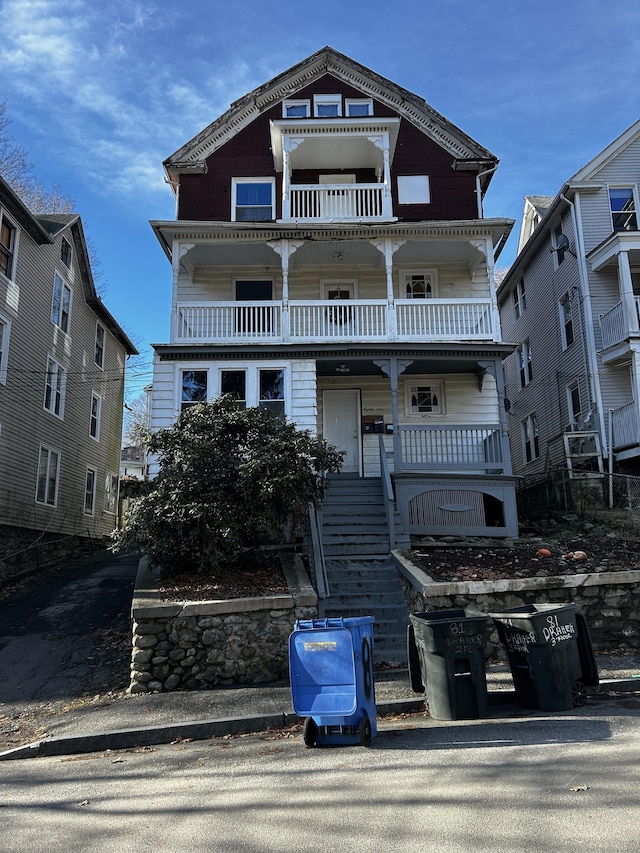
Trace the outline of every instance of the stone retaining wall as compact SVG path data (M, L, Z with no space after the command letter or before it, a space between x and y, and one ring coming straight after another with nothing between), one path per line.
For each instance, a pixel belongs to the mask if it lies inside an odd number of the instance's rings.
M170 691L177 689L205 689L213 686L278 680L288 677L288 638L297 619L317 617L317 595L311 586L301 559L295 554L282 559L283 572L289 588L289 594L219 601L177 602L162 602L157 591L159 572L150 567L146 556L140 561L132 610L133 621L133 644L130 693Z
M640 570L605 573L595 573L494 581L436 582L410 560L406 552L394 551L393 555L400 574L410 612L417 613L428 611L463 608L470 615L498 612L528 604L577 604L589 627L593 646L596 651L614 648L622 644L638 649L640 645ZM491 658L505 659L506 655L490 620L486 655Z

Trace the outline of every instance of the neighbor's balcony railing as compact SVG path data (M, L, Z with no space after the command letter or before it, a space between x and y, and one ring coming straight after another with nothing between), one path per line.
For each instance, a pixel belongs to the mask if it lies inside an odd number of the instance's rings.
M354 184L290 185L284 197L282 215L283 220L308 221L351 221L392 219L391 195L387 192L385 184Z
M278 301L251 302L191 303L179 303L174 320L173 343L232 342L242 343L253 341L278 343L297 342L418 340L422 341L497 340L490 299L450 300L398 300L390 304L385 300L355 300L290 301L287 307Z
M607 312L599 316L600 325L602 336L603 349L618 345L629 338L630 333L624 312L623 303L620 302ZM636 310L640 320L640 297L636 296L635 299Z
M396 463L396 471L414 472L423 471L447 471L452 472L505 474L502 433L498 424L472 427L464 425L452 425L444 427L425 425L408 426L402 424L395 439Z

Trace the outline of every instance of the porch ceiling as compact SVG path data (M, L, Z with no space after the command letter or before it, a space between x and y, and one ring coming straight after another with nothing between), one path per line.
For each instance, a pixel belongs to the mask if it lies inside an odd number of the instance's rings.
M364 267L384 270L384 254L373 245L374 236L363 236L349 239L306 238L291 256L288 269L293 270L306 267L331 267L331 274L341 275L341 269L348 270L353 278L353 267ZM267 241L249 242L235 240L231 242L216 241L192 244L181 257L181 262L190 269L221 267L281 267L281 258ZM456 263L471 268L482 260L482 254L469 240L458 237L438 239L408 239L394 253L394 266L436 266Z

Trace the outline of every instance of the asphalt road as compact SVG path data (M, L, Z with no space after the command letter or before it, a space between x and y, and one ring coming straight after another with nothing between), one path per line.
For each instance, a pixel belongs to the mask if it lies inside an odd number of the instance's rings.
M354 746L306 750L299 734L275 733L63 758L46 758L0 764L0 836L3 853L17 851L154 851L213 851L217 853L317 853L324 850L334 853L412 853L488 851L494 853L572 853L579 851L637 853L640 821L640 699L595 700L574 713L499 720L439 723L424 717L383 721L370 749Z

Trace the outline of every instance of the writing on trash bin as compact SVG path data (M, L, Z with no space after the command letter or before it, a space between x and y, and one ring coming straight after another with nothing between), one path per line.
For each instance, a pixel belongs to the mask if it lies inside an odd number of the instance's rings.
M334 651L337 649L337 641L315 641L313 642L304 642L304 648L305 652Z
M515 632L507 634L506 639L506 646L508 651L528 653L530 645L536 643L536 638L534 632Z
M574 623L562 624L559 623L557 615L549 615L547 618L547 625L543 627L543 634L545 641L549 643L553 646L558 642L572 639L576 634Z
M447 637L447 645L454 648L455 653L463 653L468 651L475 647L484 647L484 638L482 634L460 634Z

